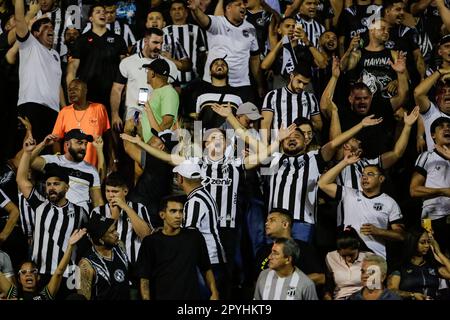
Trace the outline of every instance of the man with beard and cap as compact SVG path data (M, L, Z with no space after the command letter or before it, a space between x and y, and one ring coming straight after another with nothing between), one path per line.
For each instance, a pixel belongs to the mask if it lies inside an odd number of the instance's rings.
M203 80L199 82L193 90L193 102L195 100L197 119L202 121L202 125L204 129L217 128L224 124L225 120L224 118L214 112L211 108L214 103L217 103L225 105L230 103L233 109L237 110L238 106L243 102L239 96L237 90L228 84L228 65L225 57L219 57L212 60L210 67L211 83L207 82ZM214 55L214 53L210 53L210 55Z
M59 138L54 135L49 135L37 146L32 156L36 158L32 162L32 169L40 171L46 171L47 165L54 163L63 169L68 175L70 180L67 195L68 200L76 204L82 206L88 213L90 210L90 206L96 207L104 204L100 187L101 187L99 175L96 169L90 164L83 160L85 157L88 142L93 142L93 137L85 133L80 129L73 129L64 134L64 147L65 153L62 155L45 155L36 157L45 147L54 143Z
M154 59L163 59L169 64L171 77L167 80L171 84L177 76L177 68L174 63L161 55L161 49L163 41L163 32L157 28L150 28L146 30L143 40L143 49L132 55L122 60L119 66L119 71L113 84L110 97L112 112L112 116L111 123L114 130L121 132L123 127L123 123L122 119L128 120L132 118L137 111L140 115L145 107L139 97L139 92L143 90L148 92L148 97L152 93L153 89L147 82L147 77L146 68L143 68L142 65L151 63ZM121 102L122 93L126 85L125 105L126 107L125 116L119 115L119 109ZM149 122L144 116L140 118L142 126Z
M80 271L81 273L79 294L82 294L88 300L130 300L130 288L128 274L129 263L127 257L123 244L119 239L119 235L116 229L116 220L95 214L91 218L87 226L88 235L93 245L92 247L79 262Z
M48 165L45 174L45 191L47 199L43 200L28 177L32 155L36 147L36 143L31 135L25 141L23 147L24 151L18 168L16 181L20 190L30 206L35 212L35 228L33 234L33 241L32 259L37 265L41 280L45 283L48 283L52 275L58 271L58 265L69 245L69 237L75 230L83 227L87 221L87 212L81 207L73 203L66 198L66 194L69 189L69 177L65 169L54 164ZM64 298L68 293L69 277L75 266L75 261L76 253L70 257L70 268L65 270L63 276L66 281L62 281L59 293Z

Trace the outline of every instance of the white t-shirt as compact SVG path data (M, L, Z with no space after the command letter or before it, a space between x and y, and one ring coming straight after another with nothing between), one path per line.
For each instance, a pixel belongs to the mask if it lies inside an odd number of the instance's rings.
M67 173L69 176L69 189L66 195L66 198L73 203L84 208L89 213L90 194L89 192L91 187L101 187L99 175L96 169L90 164L85 161L78 162L70 161L63 155L44 155L41 157L45 160L46 164L55 163L59 166L67 169Z
M369 199L359 190L338 186L338 193L341 188L342 192L341 198L344 208L344 226L352 226L358 233L361 238L370 249L376 254L386 258L386 250L384 241L378 237L363 235L360 231L361 226L366 223L371 224L378 228L387 230L392 222L402 219L400 208L393 198L384 193Z
M61 68L61 64L59 54L53 49L48 49L44 46L32 35L28 33L24 41L19 41L19 56L20 60L19 65L19 96L18 105L31 102L45 105L59 113L60 91L60 86L62 73Z
M147 82L147 74L145 68L142 68L142 65L151 63L154 59L147 58L142 55L143 54L139 52L122 60L119 65L119 69L122 76L127 79L126 95L126 99L125 101L127 108L126 118L127 120L133 117L134 111L138 111L142 112L143 107L138 105L139 88L147 88L149 91L149 98L153 89ZM168 62L170 69L170 75L176 79L177 75L177 67L173 62L161 56L161 58ZM169 78L167 82L172 83L173 79Z
M430 188L448 188L450 185L450 161L442 157L435 151L427 151L419 155L415 165L416 171L423 175L426 178L424 186ZM446 216L450 214L450 197L437 196L435 197L424 200L422 210L422 218L438 219Z
M255 27L245 20L238 26L233 25L225 16L209 16L211 20L210 25L207 30L207 36L209 51L208 57L205 66L205 70L203 79L208 82L211 82L210 75L210 65L213 60L217 58L222 58L226 56L225 60L229 68L229 84L234 87L237 87L250 85L249 72L249 61L251 52L258 52L258 45L256 37Z
M433 121L440 117L445 117L450 118L450 115L446 114L439 110L439 108L432 102L430 102L430 106L426 113L421 114L422 117L424 122L427 147L427 151L432 151L434 148L435 144L432 138L430 130L431 125Z

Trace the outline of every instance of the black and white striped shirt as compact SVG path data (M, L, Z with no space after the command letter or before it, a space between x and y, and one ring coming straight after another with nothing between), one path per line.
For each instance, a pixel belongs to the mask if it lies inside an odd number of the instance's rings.
M136 262L139 251L141 244L141 240L133 229L132 224L129 218L124 210L120 210L119 218L117 224L117 231L119 235L120 240L124 243L129 261L133 264ZM141 219L143 219L150 227L151 224L148 212L145 206L140 203L135 203L128 200L127 205L133 209ZM99 214L108 218L112 218L111 209L108 203L106 205L95 208L90 214Z
M239 178L242 171L242 165L240 159L225 158L215 162L207 157L204 157L201 169L202 169L202 184L216 202L219 215L219 227L236 228L236 221Z
M226 263L225 253L219 237L218 228L218 211L216 202L208 191L203 187L199 187L190 192L184 207L184 212L183 227L187 228L192 227L198 229L202 234L205 239L211 264Z
M25 236L29 238L33 236L34 229L35 223L35 212L21 192L19 192L18 197L19 203L20 221L22 230ZM42 202L45 201L45 197L36 192L36 195Z
M263 270L260 274L256 285L254 297L255 300L318 300L315 286L311 279L299 269L295 267L294 272L290 275L286 277L279 277L275 270L269 269Z
M113 25L112 23L106 25L108 30L112 30L116 35L122 36L128 48L136 44L136 40L128 24L124 23L120 21L116 20ZM90 30L92 27L92 25L89 21L83 31L83 34Z
M270 91L266 96L263 104L262 111L268 111L274 113L272 124L272 129L276 131L282 126L287 127L294 122L295 119L301 116L309 119L313 116L320 114L319 104L314 94L304 91L299 94L294 93L287 87L280 88ZM272 142L275 138L277 134L272 134Z
M297 14L295 18L297 23L301 23L304 30L308 38L308 39L312 45L313 46L317 48L319 47L319 39L321 35L321 34L325 32L325 27L314 19L312 19L308 21L304 19L299 15L301 14ZM298 40L300 44L304 45L303 41Z
M3 209L7 204L11 202L10 198L6 195L2 189L0 189L0 208L2 208Z
M295 220L299 220L306 223L315 224L316 218L317 182L321 173L325 166L325 162L321 156L320 149L295 156L290 156L279 153L275 153L269 168L271 172L270 183L269 206L269 211L273 208L282 208L290 211L293 215Z
M192 60L193 67L192 71L188 71L184 72L178 71L178 79L181 84L186 83L197 77L196 62L198 57L198 53L207 51L205 40L205 35L198 26L190 24L186 24L184 25L171 25L164 28L163 29L165 36L171 38L171 42L175 43L178 41L184 49L187 54L188 58Z
M81 228L87 223L87 213L83 208L68 201L63 207L58 207L54 205L48 200L42 201L36 190L33 189L27 201L36 214L35 227L33 237L33 242L32 259L38 266L39 273L49 275L54 273L68 246L68 241L74 230ZM68 265L75 265L75 260L76 252L75 250ZM64 273L64 277L68 276L70 267Z

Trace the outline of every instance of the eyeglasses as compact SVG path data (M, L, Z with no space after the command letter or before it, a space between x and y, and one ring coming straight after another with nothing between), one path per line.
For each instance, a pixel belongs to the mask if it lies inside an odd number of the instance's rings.
M362 176L363 177L374 177L380 175L380 174L369 172L370 173L365 174L367 173L363 173Z
M19 270L19 272L18 273L22 275L24 275L28 273L32 274L36 274L38 273L38 269L34 268L35 269L25 269Z

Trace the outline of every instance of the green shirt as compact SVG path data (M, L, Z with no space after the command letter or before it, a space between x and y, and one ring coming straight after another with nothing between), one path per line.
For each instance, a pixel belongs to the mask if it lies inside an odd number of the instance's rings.
M169 84L160 88L153 90L149 99L149 105L153 112L155 118L158 123L162 123L163 116L168 115L172 115L174 118L173 123L175 123L177 119L179 104L179 96L176 90L172 87L173 86ZM142 124L143 140L147 142L153 135L151 132L151 127L149 121L147 117L142 117L141 124Z

